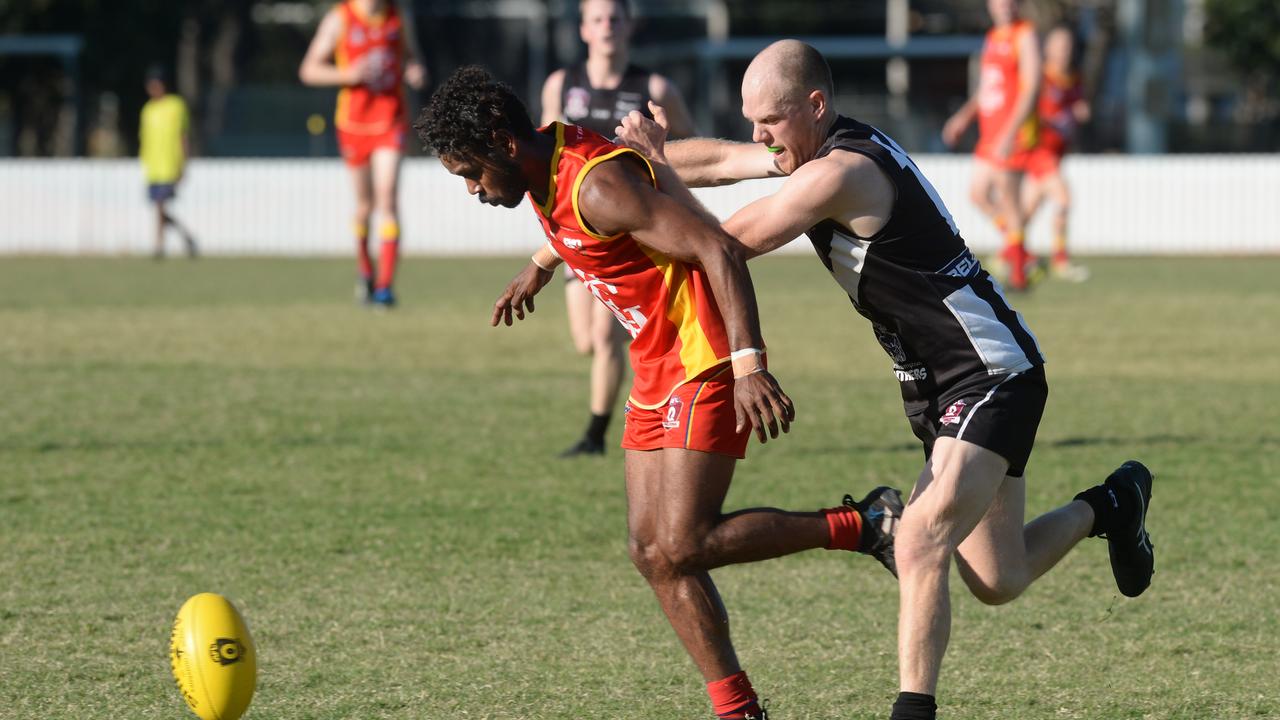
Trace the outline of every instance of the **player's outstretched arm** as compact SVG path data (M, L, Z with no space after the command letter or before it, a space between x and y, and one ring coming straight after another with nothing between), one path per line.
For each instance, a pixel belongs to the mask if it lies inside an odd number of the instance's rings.
M759 256L787 244L818 223L828 218L847 223L854 218L868 216L883 216L886 221L894 198L894 187L874 161L864 155L842 152L806 163L789 176L777 193L759 199L743 207L724 222L724 229L745 247L749 257Z
M577 206L584 220L601 234L629 233L638 242L675 259L700 265L705 271L726 324L731 350L742 356L734 361L736 411L739 430L750 425L761 442L788 430L794 415L794 406L773 377L763 367L759 357L763 344L753 287L741 247L717 225L652 186L640 163L625 155L599 164L581 181Z
M336 8L328 12L321 22L311 42L300 66L298 75L301 82L310 86L344 86L357 84L360 79L361 66L356 64L340 69L333 61L334 54L341 37L343 20Z
M507 326L513 325L512 316L514 312L516 319L523 320L526 312L534 313L534 296L554 277L554 269L561 261L544 245L531 259L527 266L516 275L495 303L490 325L496 327L501 321Z
M636 140L638 146L631 146L650 160L658 186L663 192L671 196L703 217L711 224L718 225L720 221L697 200L683 180L667 162L663 150L667 118L664 108L651 101L649 105L650 111L661 121L656 123L637 111L633 111L623 118L615 131L618 136L628 135Z
M648 105L655 119L651 120L636 112L626 117L616 131L620 140L655 162L670 165L688 187L706 187L732 184L744 179L762 178L781 175L774 158L762 145L753 143L740 143L716 139L694 138L666 143L670 122L663 107L652 102Z

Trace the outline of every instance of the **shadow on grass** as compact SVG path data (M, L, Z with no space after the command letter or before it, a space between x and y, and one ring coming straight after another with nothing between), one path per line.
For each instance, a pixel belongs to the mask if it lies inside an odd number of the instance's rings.
M1036 447L1067 448L1098 446L1118 446L1137 447L1214 442L1223 442L1202 436L1194 436L1161 434L1148 436L1076 437L1037 440ZM878 453L921 452L922 447L920 443L905 442L905 443L871 444L859 444L853 443L845 445L805 448L804 453L818 455L851 453ZM1260 437L1258 438L1231 438L1230 443L1254 446L1270 444L1276 441L1272 438Z

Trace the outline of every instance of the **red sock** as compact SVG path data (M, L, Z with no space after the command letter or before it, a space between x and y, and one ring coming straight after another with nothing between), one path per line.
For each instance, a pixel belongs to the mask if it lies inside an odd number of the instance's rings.
M862 522L861 516L856 509L848 506L840 506L832 508L823 509L829 528L829 542L826 549L840 549L852 551L858 551L861 546Z
M358 222L352 227L356 238L357 256L358 270L361 278L368 280L373 278L374 272L372 261L368 249L368 233L367 226Z
M723 720L742 720L749 714L759 718L760 710L757 696L745 672L741 671L720 680L707 683L707 691L713 705L713 710L717 716Z
M379 257L379 270L376 289L382 289L390 287L394 280L398 256L399 230L398 225L394 222L387 222L382 225L380 236L381 240L381 247Z
M1009 265L1009 275L1010 285L1015 289L1021 290L1027 286L1026 272L1026 264L1029 258L1024 246L1024 234L1022 230L1011 230L1006 235L1006 260Z

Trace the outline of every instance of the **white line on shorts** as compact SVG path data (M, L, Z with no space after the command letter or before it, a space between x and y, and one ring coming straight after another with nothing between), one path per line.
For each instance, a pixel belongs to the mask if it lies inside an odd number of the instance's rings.
M981 401L980 401L970 410L969 415L965 419L957 433L956 440L962 439L963 434L969 423L977 413L978 409L984 404L990 400L994 393L1000 386L1021 374L1018 372L1014 372L991 388Z

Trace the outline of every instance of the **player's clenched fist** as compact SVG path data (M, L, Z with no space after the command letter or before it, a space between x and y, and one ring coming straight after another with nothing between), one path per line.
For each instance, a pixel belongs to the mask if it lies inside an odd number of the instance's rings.
M652 159L659 159L663 157L663 151L669 127L666 114L662 107L651 101L648 108L653 115L652 121L638 111L632 111L622 119L621 123L614 131L621 142Z

